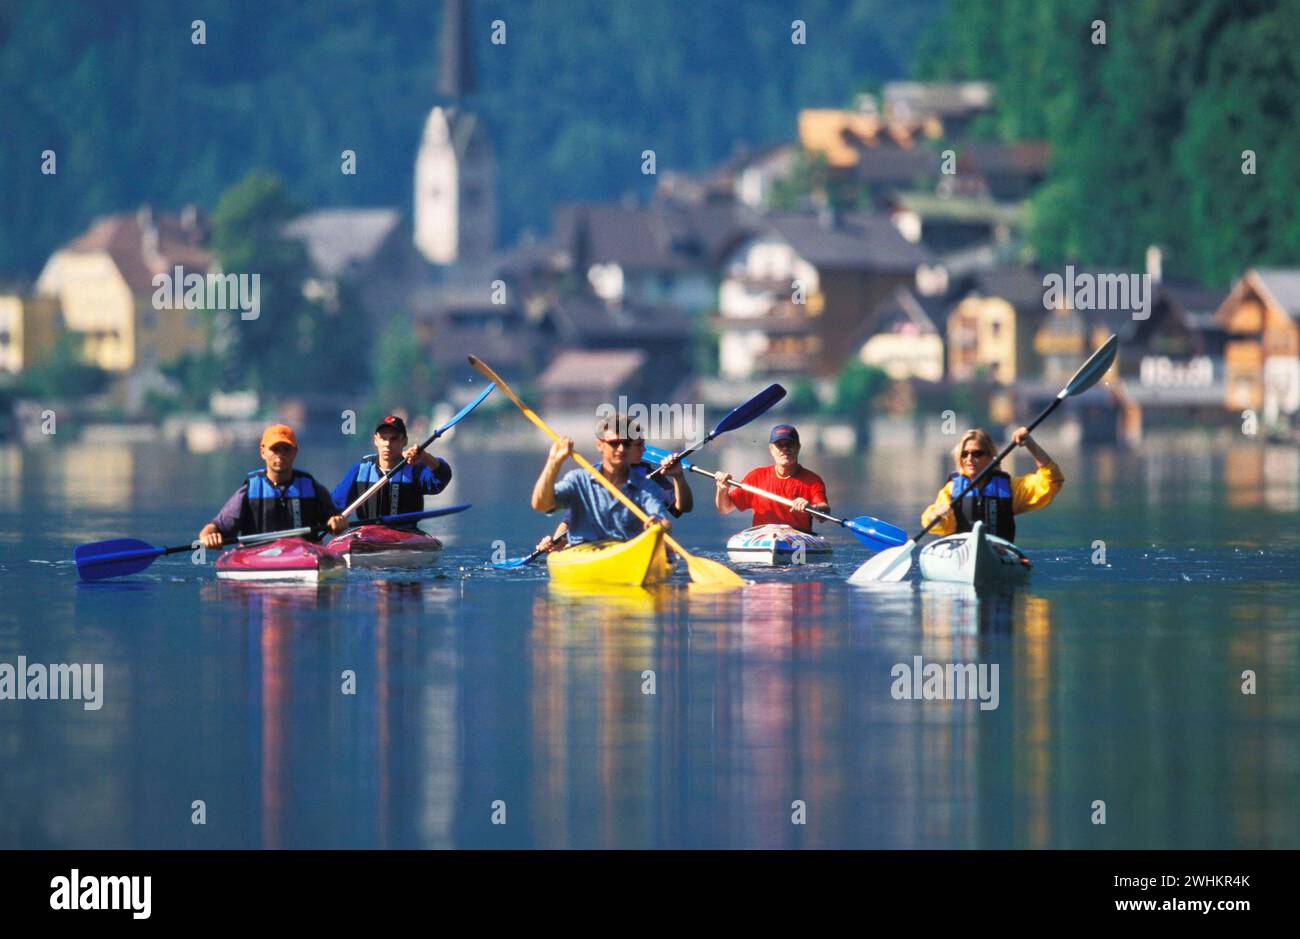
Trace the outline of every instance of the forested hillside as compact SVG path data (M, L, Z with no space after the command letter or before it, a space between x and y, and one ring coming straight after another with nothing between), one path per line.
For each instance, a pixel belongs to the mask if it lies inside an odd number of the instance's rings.
M1034 242L1044 262L1078 261L1140 267L1145 246L1156 242L1166 247L1166 270L1222 287L1249 265L1295 265L1300 259L1300 4L1293 0L1093 0L1002 0L992 3L952 1L948 13L925 38L917 58L921 73L933 77L987 78L996 81L1000 104L993 131L1002 137L1045 136L1052 144L1053 162L1048 183L1033 201ZM1097 19L1105 23L1105 45L1093 42Z
M435 64L440 4L426 0L64 0L0 0L0 274L32 274L55 246L82 230L95 215L132 209L146 200L171 209L191 200L212 208L220 193L257 167L283 175L301 205L408 205L417 139L435 95ZM611 197L650 186L640 174L640 152L653 147L660 170L704 167L729 155L738 142L760 143L793 136L798 107L843 104L863 85L908 74L915 39L941 0L772 0L637 2L633 0L501 0L474 4L475 55L480 91L471 104L488 118L497 149L502 231L508 241L524 226L544 227L555 200ZM807 45L791 44L791 21L798 17L807 23ZM340 173L340 153L357 151L357 175ZM488 42L494 19L507 23L505 46ZM56 153L57 175L41 176L41 152ZM204 20L207 44L193 45L191 22Z

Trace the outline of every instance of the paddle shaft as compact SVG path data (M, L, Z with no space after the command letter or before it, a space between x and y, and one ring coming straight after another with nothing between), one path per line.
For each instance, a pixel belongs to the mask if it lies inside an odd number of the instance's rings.
M763 490L732 479L727 481L729 485L793 508L794 504L793 500ZM810 508L805 508L804 511L813 516L846 527L846 522L829 514ZM697 466L689 466L690 471L716 480L715 475Z
M725 432L743 427L768 411L787 394L785 390L780 384L772 384L747 401L732 410L703 439L678 454L681 460L700 449L710 441ZM655 478L665 470L662 466L656 468L649 474L649 478Z
M405 456L352 503L339 513L345 517L351 514L375 494L398 472L409 462ZM436 430L417 447L417 452L422 452L484 400L493 388L490 384L479 397L464 408L446 424Z
M973 477L962 490L963 495L983 482L1018 445L1013 441L1003 448L987 466ZM1052 401L1026 428L1029 434L1057 408L1064 398L1064 394L1056 396ZM939 513L910 540L914 542L918 541L926 534L944 517L944 513ZM950 503L955 502L957 498L953 498Z

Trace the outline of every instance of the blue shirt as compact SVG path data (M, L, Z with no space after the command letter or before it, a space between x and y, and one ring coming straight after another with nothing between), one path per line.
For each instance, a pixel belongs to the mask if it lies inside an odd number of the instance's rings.
M566 509L570 526L569 539L572 544L610 539L622 541L629 540L644 531L644 524L584 469L574 469L558 480L554 487L556 507ZM668 511L662 498L663 491L655 481L647 480L644 473L633 470L621 491L648 515L666 517Z
M358 518L364 520L391 514L420 511L424 508L423 495L437 495L447 486L453 476L448 462L436 457L437 467L430 467L421 462L414 465L408 463L392 477L390 481L356 511ZM343 508L350 504L384 475L378 464L376 454L371 454L350 468L332 494L335 504Z

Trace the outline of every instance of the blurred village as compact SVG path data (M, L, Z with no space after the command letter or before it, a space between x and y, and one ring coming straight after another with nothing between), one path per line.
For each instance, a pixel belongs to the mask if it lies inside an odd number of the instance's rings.
M1217 427L1240 434L1248 411L1262 435L1294 440L1300 401L1300 269L1243 269L1234 283L1217 286L1164 279L1160 245L1148 248L1145 271L1098 271L1077 263L1077 274L1150 276L1149 308L1074 309L1069 302L1045 303L1045 276L1025 249L1026 201L1046 179L1051 155L1042 141L995 142L967 135L972 122L998 108L991 84L891 82L846 108L792 112L791 140L736 155L705 173L685 173L658 162L652 199L559 204L547 230L502 247L496 236L494 131L472 111L473 71L465 49L449 37L440 52L438 98L412 151L413 205L308 209L277 228L276 237L302 246L295 290L323 313L312 342L342 363L364 335L376 378L365 391L241 383L239 369L196 370L194 363L232 348L231 332L252 328L235 314L155 308L155 275L226 270L212 241L211 206L133 206L96 222L54 251L33 283L0 285L0 438L41 439L41 413L55 407L64 432L123 440L169 439L204 450L251 438L268 415L335 433L344 410L455 407L475 392L464 356L473 351L526 390L546 414L591 416L599 403L617 401L702 403L715 417L773 380L790 390L784 413L807 418L817 445L842 449L867 443L874 417L936 426L949 408L968 422L1006 424L1043 406L1096 345L1115 332L1122 342L1117 371L1074 408L1087 440L1130 444L1157 428ZM286 295L263 295L258 329L290 368L303 352L281 315ZM646 155L629 154L630 172L646 171Z

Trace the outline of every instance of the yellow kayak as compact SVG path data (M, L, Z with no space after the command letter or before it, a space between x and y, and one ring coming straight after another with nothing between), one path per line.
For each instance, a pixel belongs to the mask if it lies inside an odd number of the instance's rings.
M626 542L611 540L580 544L547 555L548 569L553 582L578 585L591 584L639 586L664 582L671 574L672 566L662 539L662 529L656 526Z

